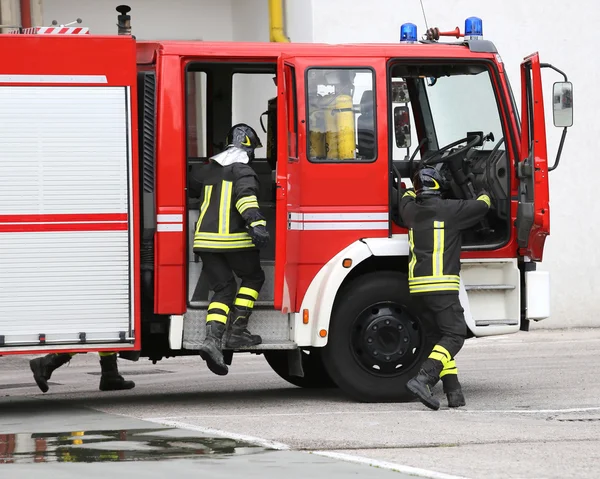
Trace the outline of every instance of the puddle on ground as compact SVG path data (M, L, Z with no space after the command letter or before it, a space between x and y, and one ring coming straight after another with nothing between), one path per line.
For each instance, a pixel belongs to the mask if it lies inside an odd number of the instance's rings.
M38 433L0 434L0 464L13 464L56 462L79 462L83 463L135 461L162 461L174 459L209 458L220 458L233 455L262 453L269 449L252 444L227 438L218 438L177 434L176 430L162 429L150 429L91 431L77 431L58 433Z

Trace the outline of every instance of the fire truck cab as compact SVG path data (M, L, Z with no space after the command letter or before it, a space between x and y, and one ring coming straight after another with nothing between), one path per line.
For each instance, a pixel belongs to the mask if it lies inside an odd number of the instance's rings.
M246 122L267 139L252 165L261 180L260 207L267 220L272 243L260 252L266 279L248 328L263 337L263 343L246 351L263 354L277 375L300 387L338 387L358 401L396 401L406 397L405 385L432 348L408 294L409 247L406 229L398 215L399 183L407 185L419 164L431 164L449 181L448 198L470 198L483 188L490 193L494 204L484 222L464 233L460 297L471 337L514 333L549 315L549 273L536 270L549 230L548 172L557 165L567 129L572 123L572 86L563 73L530 54L521 65L521 116L495 44L482 38L480 19L469 18L464 33L431 31L419 42L414 24L403 25L399 44L326 45L322 44L156 41L138 41L125 30L112 37L36 29L0 37L0 90L2 127L0 131L0 355L58 351L85 352L115 350L128 359L147 357L152 360L199 353L210 295L200 260L192 250L194 230L202 205L187 193L188 178L225 147L225 135L233 123ZM565 77L554 87L553 110L556 125L565 128L554 167L548 167L541 68L551 67ZM464 39L447 44L438 39L451 34ZM231 365L234 351L226 350L226 359Z

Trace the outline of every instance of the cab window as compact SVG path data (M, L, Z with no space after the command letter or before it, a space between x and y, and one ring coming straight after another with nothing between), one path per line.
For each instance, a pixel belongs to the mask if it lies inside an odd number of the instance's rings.
M332 69L312 68L307 71L307 120L308 126L307 143L307 155L310 162L373 162L377 157L376 112L374 87L375 83L374 72L367 68L338 68Z

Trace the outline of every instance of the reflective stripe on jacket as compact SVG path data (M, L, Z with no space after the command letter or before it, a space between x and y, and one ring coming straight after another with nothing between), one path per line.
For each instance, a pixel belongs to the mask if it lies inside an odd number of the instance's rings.
M458 294L460 282L460 256L462 243L461 231L474 225L486 215L491 202L487 195L481 195L475 200L447 200L436 197L427 197L417 200L414 191L408 190L403 195L399 208L401 217L409 229L410 256L408 269L409 289L412 294Z
M248 232L248 228L260 225L266 226L266 222L260 211L258 202L259 184L258 177L252 168L246 164L236 163L226 166L211 162L190 175L189 190L190 196L200 198L200 212L195 231L193 248L195 252L209 251L216 252L247 250L255 247Z

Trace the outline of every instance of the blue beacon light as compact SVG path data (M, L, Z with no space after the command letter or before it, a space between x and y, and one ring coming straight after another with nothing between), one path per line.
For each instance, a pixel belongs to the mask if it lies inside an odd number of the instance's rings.
M400 41L404 43L413 43L417 41L417 28L415 24L411 23L406 23L401 25L400 32Z
M465 20L464 39L479 40L483 38L483 29L482 20L477 17L470 17Z

